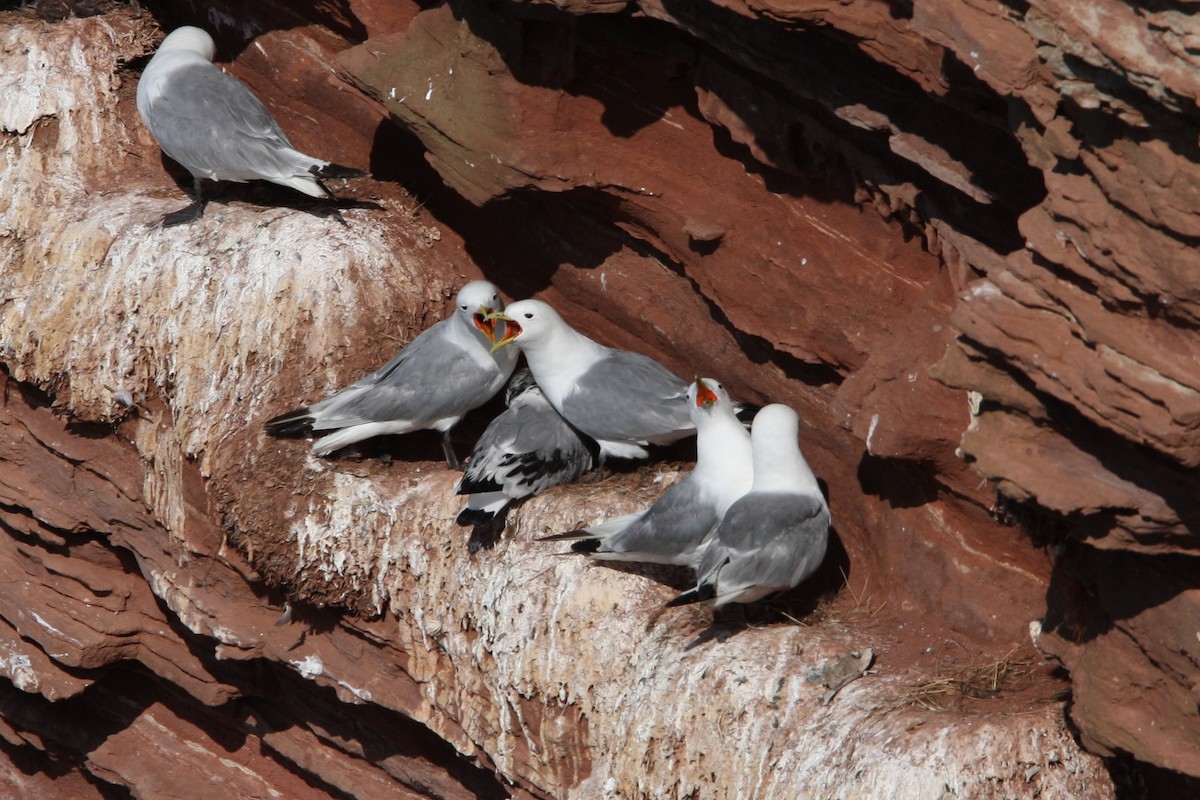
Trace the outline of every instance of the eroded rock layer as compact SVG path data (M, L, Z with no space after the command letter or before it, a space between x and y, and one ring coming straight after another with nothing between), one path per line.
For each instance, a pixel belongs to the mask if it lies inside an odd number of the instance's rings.
M1193 259L1196 76L1189 17L1117 4L946 2L834 4L463 2L434 6L363 2L124 8L50 23L26 11L1 15L0 342L6 400L0 420L0 565L0 740L34 792L76 796L192 797L214 780L241 797L723 797L932 795L1110 797L1116 789L1100 756L1130 757L1199 777L1195 560L1200 454L1200 310ZM472 555L435 436L416 435L367 448L367 459L316 459L303 441L266 439L261 421L366 374L443 313L458 284L483 274L512 296L543 296L592 337L653 355L683 375L713 375L744 400L789 402L803 414L802 447L828 491L838 542L817 581L748 617L661 609L682 578L669 570L617 570L559 557L536 537L644 506L686 470L686 447L592 485L563 486L516 508L500 541ZM221 64L260 94L300 149L371 169L374 178L339 187L346 227L321 205L268 187L232 187L191 227L161 229L159 217L184 205L187 182L140 124L132 100L138 71L164 30L189 21L214 30ZM838 667L871 648L874 669L833 696ZM462 426L460 450L488 419L482 410ZM1067 689L1080 742L1062 720ZM1066 687L1044 655L1068 667Z

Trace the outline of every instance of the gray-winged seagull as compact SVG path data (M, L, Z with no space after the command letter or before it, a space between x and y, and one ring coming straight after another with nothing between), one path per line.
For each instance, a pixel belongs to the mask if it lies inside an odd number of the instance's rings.
M137 87L137 109L164 152L192 173L194 184L194 204L164 217L163 224L169 226L192 221L202 216L204 205L200 179L240 182L259 179L286 186L314 197L333 196L320 179L360 177L368 173L297 152L273 116L243 83L211 64L215 49L212 37L200 28L184 25L167 36L145 68Z
M432 429L442 432L446 461L453 469L459 466L449 439L449 430L469 411L485 403L502 388L514 370L518 353L507 350L491 352L495 322L488 315L505 307L495 286L485 281L472 281L463 286L456 296L454 313L422 332L382 368L322 401L281 415L264 423L269 434L290 435L313 432L337 431L315 441L312 450L321 457L345 446L376 436Z
M550 487L573 481L595 467L598 459L598 447L594 441L576 431L551 406L527 369L515 373L506 390L507 409L491 422L476 444L455 492L469 495L466 505L456 520L461 525L486 523L501 513L513 501L536 494Z
M602 457L646 458L648 444L668 444L696 433L687 404L688 383L654 360L642 354L601 345L570 327L550 305L540 300L522 300L510 305L504 313L493 315L508 322L507 334L494 345L498 349L515 342L524 354L532 374L548 400L567 421L600 444Z
M735 414L733 404L724 388L712 378L699 379L688 387L688 404L697 432L697 459L695 469L683 479L666 490L650 508L576 531L545 537L546 541L573 539L572 550L600 559L664 563L694 566L699 557L699 547L725 513L727 508L751 488L753 468L751 438Z
M786 405L774 404L764 407L755 418L751 434L753 450L754 475L751 490L731 505L704 547L699 565L697 586L666 603L670 606L701 602L718 607L732 602L749 603L799 584L817 569L825 555L831 518L815 477L798 448L799 416Z

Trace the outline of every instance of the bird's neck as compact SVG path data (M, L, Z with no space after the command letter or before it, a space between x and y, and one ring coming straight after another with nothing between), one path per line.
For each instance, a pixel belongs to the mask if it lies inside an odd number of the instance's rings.
M753 453L754 475L753 490L757 492L782 492L821 496L820 489L814 474L794 442L781 441L759 442Z
M750 435L730 410L728 413L718 413L704 423L702 427L698 426L697 441L697 470L707 470L711 469L725 471L732 465L739 463L748 471L752 462Z
M145 114L145 108L152 104L162 96L167 78L176 70L192 65L203 65L215 68L208 60L195 52L180 50L173 50L165 52L160 51L151 60L144 71L138 86L138 97L139 109Z
M574 330L566 329L538 341L523 345L523 351L536 380L548 397L556 398L559 404L580 376L605 355L606 348Z
M491 344L485 335L476 326L459 314L455 313L449 321L449 325L453 338L470 354L472 358L482 366L494 363L503 370L507 369L509 365L515 365L517 353L511 352L512 348L504 348L491 354Z
M171 50L157 53L146 68L154 67L153 71L164 74L189 65L200 65L213 66L211 61L198 53L188 50Z

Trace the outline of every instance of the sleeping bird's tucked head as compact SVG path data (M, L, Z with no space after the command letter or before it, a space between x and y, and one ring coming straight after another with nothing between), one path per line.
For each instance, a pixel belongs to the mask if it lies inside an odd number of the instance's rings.
M215 45L213 39L207 32L200 28L192 26L183 26L173 31L167 36L159 47L156 53L185 52L196 53L211 62L215 53Z

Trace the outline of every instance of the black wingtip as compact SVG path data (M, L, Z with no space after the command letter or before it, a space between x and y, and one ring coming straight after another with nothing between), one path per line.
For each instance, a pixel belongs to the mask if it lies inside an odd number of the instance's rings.
M601 544L601 540L593 537L574 542L571 546L572 551L576 553L588 555L597 553Z
M268 434L278 437L305 436L312 433L313 419L307 406L270 419L263 424Z
M762 407L757 405L739 402L734 404L735 414L738 420L746 424L750 424Z
M368 177L369 173L363 170L333 163L329 163L320 167L314 165L308 171L316 177L322 179L343 179Z
M701 584L695 588L681 594L666 602L666 607L674 607L702 602L714 598L716 593L715 588L712 584Z
M561 541L566 540L579 539L591 536L584 530L577 529L538 538L538 541Z
M458 495L464 495L503 491L503 486L494 480L488 479L471 480L464 474L455 493Z

